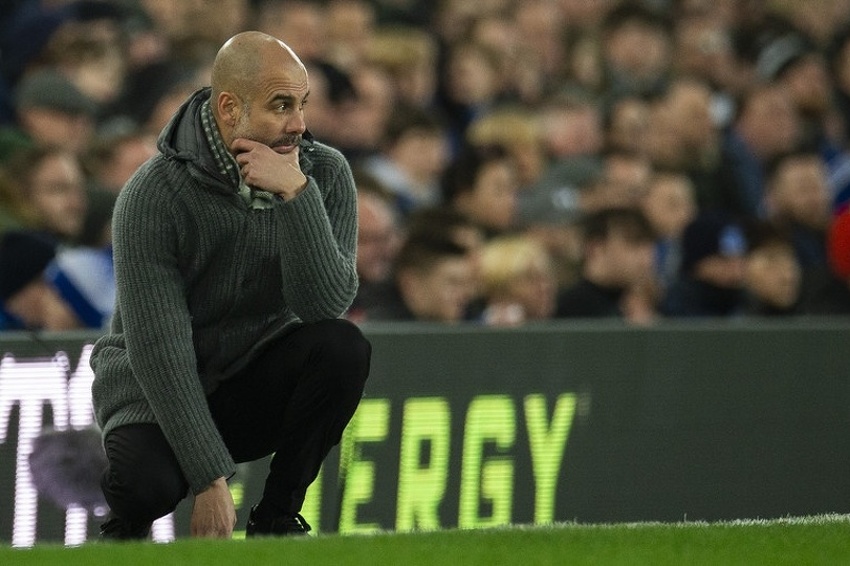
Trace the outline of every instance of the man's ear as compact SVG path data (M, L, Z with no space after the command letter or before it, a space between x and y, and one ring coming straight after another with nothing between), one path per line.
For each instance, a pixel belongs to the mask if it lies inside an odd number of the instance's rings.
M231 127L234 127L238 121L240 113L241 105L236 96L228 92L221 92L218 96L216 103L216 107L220 118L224 123Z

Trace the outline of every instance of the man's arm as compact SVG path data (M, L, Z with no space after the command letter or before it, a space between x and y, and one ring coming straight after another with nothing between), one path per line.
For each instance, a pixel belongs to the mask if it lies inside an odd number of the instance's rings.
M173 190L163 181L164 169L170 166L159 160L160 167L151 167L135 177L122 191L116 204L113 227L114 256L118 303L121 314L127 350L134 376L177 458L194 494L199 493L219 478L231 475L235 470L235 465L212 419L198 375L192 336L192 326L178 260L178 227L187 225L187 220L178 218L181 208L174 203Z
M311 145L308 158L313 168L307 176L302 172L299 159L300 148L287 154L280 154L260 143L240 138L231 144L243 178L249 185L277 194L284 202L277 210L281 235L281 264L283 283L282 292L286 302L300 319L306 322L339 317L349 307L356 293L357 283L355 259L357 231L356 190L350 166L339 151L321 144Z
M193 506L190 527L190 534L194 537L223 538L230 539L237 519L234 502L225 479L222 477L217 479L206 489L196 494Z

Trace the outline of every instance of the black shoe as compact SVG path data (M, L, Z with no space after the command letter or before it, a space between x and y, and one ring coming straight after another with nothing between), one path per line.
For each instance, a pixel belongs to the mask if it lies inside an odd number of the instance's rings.
M301 515L297 513L293 514L288 514L266 517L258 510L258 506L254 505L251 509L246 528L246 537L269 536L305 536L312 528Z
M107 541L111 540L118 541L147 540L150 536L152 523L135 523L123 520L115 516L110 514L110 517L101 525L100 534L100 539Z

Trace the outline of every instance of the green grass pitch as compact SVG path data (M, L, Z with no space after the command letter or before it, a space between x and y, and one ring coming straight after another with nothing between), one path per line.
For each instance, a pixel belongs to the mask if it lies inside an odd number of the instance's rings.
M535 565L713 565L833 565L850 564L850 516L830 515L765 521L742 521L718 523L687 522L672 524L647 523L606 525L559 524L543 527L515 527L481 530L450 530L431 532L340 536L327 534L296 539L261 539L224 541L202 540L179 540L168 544L140 543L109 544L93 542L74 548L41 544L29 549L16 549L0 545L0 564L13 566L40 565L85 566L102 564L128 566L186 566L291 564L328 565L447 565L452 566Z

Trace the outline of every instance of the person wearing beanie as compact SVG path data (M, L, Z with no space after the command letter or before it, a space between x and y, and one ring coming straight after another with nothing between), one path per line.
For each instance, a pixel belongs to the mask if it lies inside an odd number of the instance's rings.
M3 322L2 326L4 330L38 329L49 330L66 330L80 327L80 323L71 309L44 278L44 273L56 255L57 247L56 241L40 232L21 230L13 230L5 233L0 241L0 318Z
M115 296L115 288L111 248L63 247L51 236L43 232L31 230L13 230L5 233L0 241L0 330L49 330L56 331L87 328L104 329L111 318Z
M744 281L744 260L747 249L747 242L741 226L727 215L717 212L703 212L686 227L682 237L682 252L679 275L667 291L661 303L662 314L668 317L729 317L742 314L745 306Z
M57 69L48 67L30 72L18 83L14 91L13 101L18 132L36 145L60 147L80 156L92 141L95 130L97 106L95 102L82 93L67 76Z

